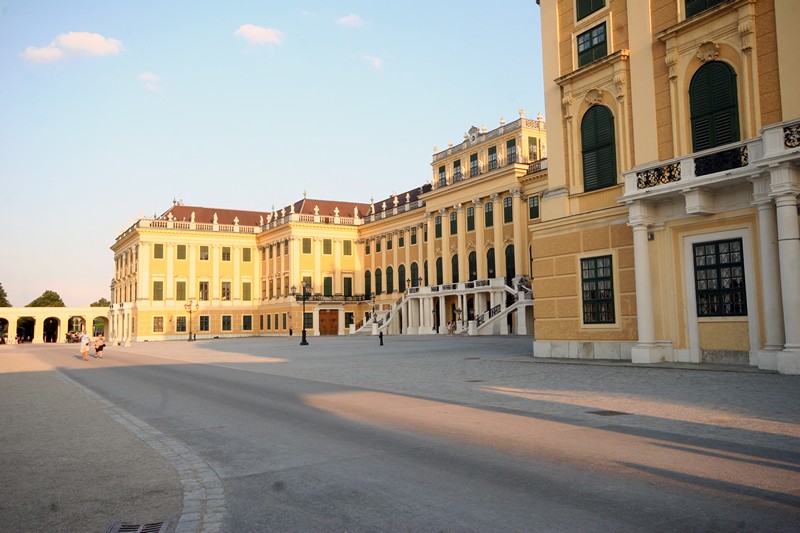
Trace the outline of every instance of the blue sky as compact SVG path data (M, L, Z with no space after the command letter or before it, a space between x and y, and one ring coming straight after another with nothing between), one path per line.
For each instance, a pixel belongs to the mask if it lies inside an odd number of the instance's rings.
M539 9L533 0L380 2L376 1L249 1L209 2L106 0L0 1L0 258L0 280L14 306L24 306L47 289L59 292L67 305L86 305L108 295L114 267L111 246L118 231L140 215L162 214L176 197L191 205L250 210L284 206L303 196L365 202L430 181L432 147L461 142L470 125L496 127L501 116L511 122L523 107L528 117L544 114Z

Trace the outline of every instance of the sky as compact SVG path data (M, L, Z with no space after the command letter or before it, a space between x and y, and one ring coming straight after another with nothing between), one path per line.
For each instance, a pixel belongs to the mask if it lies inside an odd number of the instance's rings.
M139 217L161 215L176 199L193 206L262 211L278 209L304 197L361 202L414 188L430 181L433 148L460 143L470 126L497 128L501 119L516 120L521 107L528 118L544 112L539 9L534 0L281 1L45 0L0 0L0 281L12 305L25 306L48 289L57 292L68 306L83 306L110 296L115 236Z

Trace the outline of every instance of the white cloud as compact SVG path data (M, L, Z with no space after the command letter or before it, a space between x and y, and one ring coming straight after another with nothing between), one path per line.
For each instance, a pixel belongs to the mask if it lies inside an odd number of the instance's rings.
M382 69L383 60L379 57L369 55L365 55L361 57L375 69Z
M351 14L339 18L335 21L339 25L349 27L359 27L363 25L363 22L360 16L355 14Z
M278 45L282 43L283 39L283 33L279 30L272 28L266 28L250 24L246 24L239 27L235 32L235 36L243 39L252 44L273 44Z
M99 33L79 32L68 32L57 36L51 43L43 47L28 46L21 55L26 61L33 63L39 63L54 62L72 56L78 56L82 55L91 56L117 55L123 50L123 45L119 40L105 37Z
M139 75L138 79L145 82L145 89L152 92L158 91L160 87L158 83L161 79L155 74L150 72L146 72Z

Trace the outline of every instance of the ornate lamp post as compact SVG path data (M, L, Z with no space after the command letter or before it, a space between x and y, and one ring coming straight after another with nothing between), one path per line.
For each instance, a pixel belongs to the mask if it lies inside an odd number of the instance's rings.
M455 311L457 316L457 320L460 322L463 330L463 325L462 314L463 312L461 308L456 308Z
M310 285L304 279L301 283L302 295L302 329L301 340L300 345L308 345L305 318L305 304L311 289ZM291 289L293 297L294 296L296 300L297 298L296 286L292 286Z
M188 341L192 341L193 334L192 331L192 315L193 311L199 310L199 302L194 302L190 299L184 306L185 310L189 313L190 317L189 318L189 336Z

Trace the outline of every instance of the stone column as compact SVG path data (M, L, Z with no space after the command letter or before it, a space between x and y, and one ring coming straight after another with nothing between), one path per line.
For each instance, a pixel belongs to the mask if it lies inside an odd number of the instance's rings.
M513 234L515 270L516 276L520 276L525 274L524 265L524 259L527 254L527 246L525 246L527 239L523 239L526 225L523 216L521 190L520 188L512 188L510 192L512 196L512 213L513 223L512 221Z
M769 176L752 180L754 188L754 198L753 203L758 207L759 251L762 275L762 288L764 304L764 321L766 337L762 347L757 353L757 366L762 369L777 370L777 354L783 349L785 341L784 330L783 308L781 294L781 288L776 211L775 205L769 197Z
M458 258L459 280L461 282L469 281L468 254L466 244L466 213L461 203L456 206L457 220L457 248Z
M426 213L427 224L428 228L427 254L426 259L428 264L427 275L429 285L436 285L436 271L435 264L436 260L435 251L435 241L434 218L431 213ZM424 261L420 266L423 279L423 283L425 278L424 267Z
M505 252L503 244L503 218L502 203L499 194L491 194L491 199L493 206L494 250L495 256L495 277L504 278L506 272L505 257Z
M452 283L452 263L450 247L450 239L452 235L450 231L449 220L449 214L447 210L442 207L439 211L439 215L441 216L442 226L441 251L442 263L442 283Z
M778 371L783 374L800 374L800 315L800 276L798 276L798 265L800 265L800 229L797 210L797 196L800 192L800 180L797 169L786 166L772 170L772 191L777 207L777 226L781 287L783 306L783 315L785 327L785 343L783 351L778 356L777 363Z
M482 207L481 199L477 198L472 201L474 209L475 217L475 242L477 279L484 279L487 277L486 264L485 240L484 231L485 216Z

